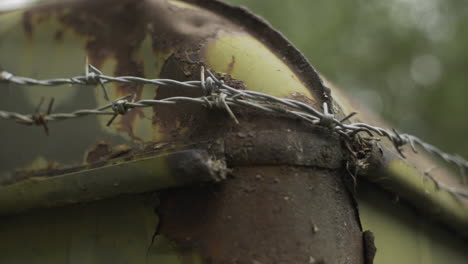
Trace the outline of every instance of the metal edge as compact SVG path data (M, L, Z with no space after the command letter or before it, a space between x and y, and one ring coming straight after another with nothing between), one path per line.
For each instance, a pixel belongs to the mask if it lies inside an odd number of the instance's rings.
M379 149L375 147L369 162L371 163L368 171L358 174L367 180L376 184L384 190L396 195L397 200L402 200L418 211L438 222L444 224L445 227L459 234L466 239L468 236L468 215L467 204L464 200L447 190L440 188L437 183L396 154L386 149Z
M300 73L298 76L314 94L318 96L319 101L330 103L330 90L322 84L323 82L318 73L310 63L303 53L298 50L282 33L275 29L265 20L261 17L253 13L245 7L232 5L218 0L180 0L211 11L226 18L230 21L241 26L248 32L259 39L261 42L272 50L278 53L280 58L284 58L290 67L293 66L293 72Z
M384 189L396 194L406 200L419 211L427 213L446 224L450 228L458 230L468 237L468 212L466 204L459 200L452 194L444 190L438 189L436 183L428 179L420 172L390 150L383 149L385 156L380 162L380 169L373 169L363 174L366 180L376 183ZM271 27L271 25L262 18L254 14L244 7L240 7L225 3L219 0L182 0L194 4L220 14L225 17L232 20L238 24L243 26L251 33L258 37L268 46L273 49L277 50L292 64L297 64L296 70L302 72L301 77L306 78L305 82L315 88L320 88L319 94L323 95L322 100L327 101L331 99L330 90L324 84L320 76L307 59L283 34Z
M220 181L225 178L227 171L225 163L222 159L214 159L204 150L196 149L158 155L147 158L105 166L97 168L53 176L36 176L23 181L8 185L0 186L0 215L15 213L37 208L45 208L98 200L125 194L140 193L155 191L167 188L197 183Z

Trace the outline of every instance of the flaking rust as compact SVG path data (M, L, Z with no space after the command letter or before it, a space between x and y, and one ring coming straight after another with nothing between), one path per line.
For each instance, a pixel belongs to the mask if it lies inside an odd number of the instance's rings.
M39 177L52 177L88 170L92 168L96 168L115 163L119 160L129 161L133 159L132 155L139 155L136 153L144 153L140 150L132 149L129 145L123 144L112 147L110 144L104 141L100 141L88 149L85 154L84 164L74 165L61 164L55 161L42 161L40 166L34 166L34 168L22 168L15 171L12 177L8 180L1 180L1 184L6 186L25 181Z
M102 163L94 163L94 167L82 166L60 169L48 169L29 171L24 171L21 178L17 175L14 182L3 182L0 187L0 215L22 212L32 209L55 207L78 203L88 202L110 198L117 196L143 193L181 186L209 182L219 182L225 180L229 171L224 160L213 156L203 149L189 149L187 150L169 151L144 157L141 156L132 160L124 160L112 159Z
M362 263L364 250L359 220L352 198L341 180L343 157L339 141L328 131L314 129L297 120L250 109L236 109L237 125L224 112L192 104L181 104L176 107L159 105L145 110L136 110L116 119L109 129L105 125L109 118L93 119L82 126L85 132L75 135L80 148L66 152L59 148L51 152L59 159L66 156L70 160L87 161L78 170L55 177L41 177L51 172L36 173L35 192L18 204L12 199L3 199L4 191L0 192L0 205L13 211L12 206L20 206L24 209L65 205L70 202L92 201L124 194L163 190L157 212L161 219L151 247L168 245L159 241L169 241L175 250L169 254L176 259L188 260L196 254L200 263L309 263L311 259L328 263ZM325 102L330 103L320 79L303 55L286 39L262 20L245 10L214 1L201 0L183 1L143 0L97 1L84 0L48 5L27 11L24 23L32 42L38 39L49 41L54 45L66 43L71 36L79 41L91 63L109 75L117 76L128 75L149 78L165 78L183 81L199 80L200 65L210 69L232 87L267 93L280 97L286 97L297 91L296 97L308 97L307 103L318 108ZM127 84L107 85L111 99L133 92L135 99L162 99L175 96L202 96L201 90L173 86L133 85ZM89 103L89 96L95 98L96 107L108 103L96 90L89 87L78 90L80 103ZM43 13L57 23L50 37L38 38L48 21L36 19ZM50 186L63 186L67 188L42 191L38 187L47 180L56 181ZM70 135L66 127L53 127L58 135ZM8 197L24 191L12 185ZM124 143L129 147L120 151L114 148ZM53 137L49 146L59 144L58 138ZM231 169L232 178L224 180Z
M131 146L125 144L121 144L113 147L108 143L104 141L101 141L89 149L85 155L85 162L88 164L92 164L101 161L109 160L115 158L124 156L128 156L133 150Z
M42 165L29 168L18 169L11 179L0 182L6 186L26 181L40 177L40 178L55 177L72 173L86 172L92 169L99 169L108 166L127 166L124 164L163 155L169 155L183 151L206 149L209 156L201 159L197 157L168 164L167 170L188 171L192 168L196 168L200 166L209 168L214 181L220 181L224 179L229 172L224 161L223 142L218 141L206 141L198 143L168 142L148 143L144 148L133 148L128 145L124 144L113 146L110 143L103 141L98 142L87 150L85 155L84 162L78 165L68 165L50 161L41 161Z
M21 27L31 39L30 53L34 54L41 42L50 41L53 46L59 48L63 45L69 45L71 38L75 43L79 40L90 63L103 70L104 73L116 76L129 75L151 78L176 78L181 81L199 80L200 64L211 68L207 56L210 49L207 44L222 42L223 37L220 33L242 37L249 41L257 38L257 34L265 34L258 43L258 49L271 50L268 54L292 73L283 74L303 79L304 85L301 89L309 90L320 98L321 83L313 68L305 63L305 58L296 50L277 32L268 28L266 24L258 21L244 10L237 9L218 2L190 2L180 5L173 1L142 1L137 3L128 0L114 1L97 1L83 0L54 4L49 4L25 10ZM87 129L79 135L75 135L75 141L82 146L88 146L100 138L105 138L110 134L114 137L110 140L110 144L144 145L153 142L159 142L183 140L195 140L222 132L226 125L225 114L213 114L207 109L186 105L174 107L156 107L144 110L135 109L123 116L116 119L112 126L106 128L108 117L98 117L100 127L90 121L85 126L94 130ZM169 87L164 88L147 85L121 84L112 84L107 86L112 99L130 93L135 94L135 100L155 98L160 99L175 95L198 96L200 92ZM229 66L233 73L220 75L228 85L240 89L245 89L246 85L239 76L244 55L230 54L227 61L218 63ZM45 158L56 159L63 164L80 162L83 157L83 147L75 148L66 150L54 150L54 157ZM67 99L74 102L86 102L92 88L80 90L79 98ZM108 102L98 93L96 97L96 107ZM269 48L269 43L281 43L281 51ZM45 36L46 26L54 32L49 40ZM248 29L239 20L243 17L249 17ZM57 135L70 134L63 129L55 128ZM271 69L271 75L278 75L275 69ZM277 83L278 87L287 87L287 84ZM248 89L264 89L266 88L253 86ZM294 72L299 66L301 71ZM230 10L226 14L220 11ZM69 75L76 75L75 71Z

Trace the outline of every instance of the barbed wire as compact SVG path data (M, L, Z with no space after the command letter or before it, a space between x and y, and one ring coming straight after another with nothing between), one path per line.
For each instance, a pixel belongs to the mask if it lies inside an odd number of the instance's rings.
M460 170L461 177L465 177L468 167L468 161L457 155L449 154L413 135L399 133L395 129L389 130L364 123L344 123L357 113L352 113L339 121L330 111L327 103L323 103L323 113L304 103L293 99L277 97L259 92L235 89L216 77L211 71L202 68L199 81L180 81L169 79L149 79L132 76L126 76L114 77L105 75L94 66L89 65L84 76L43 80L17 76L5 71L0 72L0 82L31 86L54 86L68 84L93 85L100 85L103 90L105 99L109 100L106 84L114 82L132 84L150 84L162 86L176 86L196 89L200 89L204 95L200 97L191 97L177 96L158 100L152 99L134 100L134 95L127 95L95 109L81 109L67 113L51 113L53 101L49 105L49 111L45 114L40 114L37 109L35 114L22 114L0 110L0 119L13 120L21 124L43 126L48 134L47 122L73 119L93 115L108 115L112 116L107 124L109 126L117 116L124 115L133 109L151 107L164 104L193 103L200 104L210 108L216 107L225 110L235 122L240 123L230 107L245 107L272 113L276 113L299 119L308 123L328 128L336 132L346 140L350 141L361 133L365 133L371 138L376 134L389 140L400 155L406 158L401 148L406 145L410 145L413 151L417 153L416 145L428 152L441 158L446 162L457 166ZM468 199L468 193L450 188L444 188L452 193L457 193ZM205 71L209 76L205 78Z
M468 199L468 192L454 188L438 181L431 173L434 169L437 169L437 167L433 167L424 171L423 174L435 184L436 189L441 189L445 190L456 197L462 197L466 199Z

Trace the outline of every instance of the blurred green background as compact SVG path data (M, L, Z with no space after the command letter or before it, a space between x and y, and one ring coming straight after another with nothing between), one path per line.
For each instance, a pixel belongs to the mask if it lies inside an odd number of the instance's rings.
M417 135L451 153L457 153L468 158L467 120L468 110L467 72L468 60L468 2L459 0L269 0L225 0L233 4L243 5L263 17L284 34L307 56L312 65L328 79L383 118L400 131Z

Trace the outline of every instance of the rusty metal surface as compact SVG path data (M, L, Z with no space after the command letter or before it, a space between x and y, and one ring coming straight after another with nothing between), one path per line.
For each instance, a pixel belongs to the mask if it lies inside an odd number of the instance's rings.
M327 130L311 132L300 132L291 130L291 128L284 128L284 130L259 130L241 131L226 135L225 147L227 162L233 166L260 165L285 165L312 166L317 168L334 169L338 169L342 167L344 162L344 156L342 155L340 143L336 136L331 135Z
M338 140L325 131L316 130L312 132L298 121L278 118L253 111L238 114L243 127L232 125L227 133L220 129L224 139L204 144L205 148L212 151L224 151L229 167L235 169L230 178L218 184L193 184L189 187L164 190L159 195L159 202L156 211L160 221L149 248L150 254L161 255L161 249L169 244L174 251L167 252L181 259L181 263L327 263L363 263L365 258L360 224L354 200L343 182L342 174L343 153ZM196 174L200 172L182 164L193 165L193 161L180 155L174 160L179 166L166 162L172 168L180 167L184 174L169 169L168 172L182 178L191 173ZM106 156L109 148L102 143L92 153L100 152ZM172 150L171 143L150 146L149 148ZM200 256L201 262L193 262L192 255ZM301 155L296 154L297 149L308 149ZM98 175L89 174L90 179ZM131 172L126 173L133 178Z
M224 179L229 167L263 165L294 165L337 170L342 168L344 160L340 141L326 130L316 129L313 133L300 122L286 118L280 119L263 115L254 111L238 115L244 126L232 125L229 131L219 130L219 135L212 139L201 140L197 143L184 144L179 141L154 143L139 151L129 148L125 145L112 146L102 141L87 153L87 165L62 168L51 165L45 169L17 171L11 178L5 178L0 181L1 213L20 211L35 207L47 207L106 198L120 194L145 192L197 182L211 181L215 182Z
M73 180L80 179L94 187L85 195L75 189L60 188L48 194L45 207L99 199L131 192L140 192L181 185L190 177L214 176L205 156L194 155L194 143L208 142L201 151L211 153L213 146L221 157L225 155L229 167L234 169L232 177L224 183L166 190L161 195L161 203L156 212L161 218L148 248L146 257L155 255L160 263L359 263L370 262L374 254L369 238L362 234L356 205L342 180L346 158L339 140L328 131L311 128L297 121L249 110L236 109L236 114L242 125L238 126L229 120L223 112L187 104L176 107L158 106L144 110L137 109L115 121L111 127L104 127L107 120L92 118L73 124L53 124L51 136L46 139L36 131L21 131L15 126L5 126L0 133L0 137L13 139L5 143L0 155L1 173L19 168L37 170L33 161L38 160L52 166L39 168L39 174L13 174L12 181L2 181L4 188L26 183L46 173L49 180L62 180L74 173ZM262 20L244 9L230 6L214 0L194 0L180 1L146 0L139 1L82 0L64 3L58 2L28 10L22 14L22 27L18 35L6 34L13 56L0 49L1 65L16 73L39 78L81 74L80 58L89 57L90 62L112 76L129 75L151 78L168 78L184 81L199 79L200 65L208 66L210 52L217 47L224 48L239 36L248 36L261 43L257 46L271 52L273 59L285 64L284 75L297 77L306 89L280 96L298 99L316 107L331 100L329 90L323 86L319 76L301 53L279 33ZM133 92L136 100L148 98L160 99L178 95L200 96L200 91L176 87L160 87L145 85L114 84L108 86L112 99ZM164 155L176 155L150 170L147 175L159 173L175 178L157 187L153 182L141 181L138 189L133 187L140 177L137 169L124 167L135 161L144 161L143 156L134 155L137 149L161 149ZM235 74L247 64L242 59L252 54L228 54L220 63L229 75L218 75L233 87L274 93L288 85L271 88L247 85ZM104 103L100 92L92 87L74 87L60 100L68 103L56 106L61 111L85 106L91 108ZM0 103L21 112L36 107L38 92L14 87L11 97L0 97ZM126 161L116 172L126 175L129 182L107 185L114 180L108 172L94 173L117 160ZM6 208L23 204L23 209L35 207L40 200L32 193L30 203L10 201ZM255 72L260 84L267 78L259 68L242 70ZM96 177L106 176L111 179L104 185L95 184ZM38 69L26 66L49 60L48 66ZM160 262L161 255L173 257L174 261ZM64 165L74 165L77 171L64 171ZM266 59L263 68L274 68ZM51 90L44 95L56 95L58 90ZM246 46L258 42L248 40ZM194 262L194 255L202 258ZM68 51L60 53L64 46ZM187 142L185 149L179 146ZM164 251L168 247L175 251Z
M276 166L246 166L235 169L233 178L219 185L185 188L163 192L160 197L161 203L157 210L160 217L160 224L157 234L168 238L177 243L180 248L188 251L195 250L200 253L206 263L237 263L241 264L262 263L363 263L363 242L356 209L349 194L341 181L339 171L321 170L308 167Z
M321 80L307 61L282 35L269 27L267 23L242 8L233 7L217 1L190 0L185 2L194 5L189 8L181 8L177 5L170 4L179 1L147 1L135 2L124 0L119 2L82 0L73 2L50 4L28 10L23 14L22 27L30 44L34 45L43 40L44 32L40 30L41 26L56 18L60 27L51 34L53 42L60 45L70 33L83 41L85 52L98 67L111 62L116 64L111 68L115 74L150 75L174 76L178 79L189 80L196 78L200 63L206 62L205 55L207 43L218 39L221 31L234 35L248 33L256 37L277 56L287 63L290 68L307 85L313 95L322 101L328 100L328 90L322 84ZM77 143L67 152L62 152L56 143L47 145L40 143L37 136L26 134L27 141L42 148L39 153L30 153L23 155L5 155L4 171L27 166L38 155L49 161L57 161L61 163L79 163L84 149L93 145L92 139L112 136L113 144L129 141L134 144L142 144L153 141L182 140L194 139L200 130L215 131L223 121L212 122L204 110L185 106L185 114L169 108L155 107L151 113L140 110L133 111L117 121L114 128L94 131L77 136ZM182 93L192 95L190 91L171 88L163 89L143 89L143 86L122 84L115 87L114 95L122 95L131 91L137 93L137 99L149 94L161 98ZM148 70L148 61L142 57L142 47L149 43L152 52L164 58L152 72ZM147 138L136 130L146 130L141 123L152 119L152 125L145 125L152 130ZM233 71L239 63L239 57L231 56L227 72ZM5 135L9 136L17 132L7 127ZM8 143L7 149L17 150L12 145L18 142ZM172 21L171 18L180 15L183 19ZM92 127L95 123L88 122L85 126ZM243 82L234 79L241 87ZM132 30L140 27L144 30ZM64 128L61 132L71 130Z
M256 113L241 115L242 129L226 134L224 146L228 164L234 170L230 179L215 185L204 185L163 191L160 195L160 205L156 209L161 221L155 238L164 238L174 242L179 252L197 252L206 263L363 263L364 259L363 239L356 207L352 196L347 190L342 180L343 171L338 164L343 163L340 143L324 131L304 132L306 128L298 122L285 119L272 123L270 117L266 116L259 117ZM297 154L292 155L291 147L310 150L302 156ZM319 157L332 157L329 163L321 163Z
M0 214L4 215L21 212L32 209L54 207L99 200L126 194L144 193L172 187L204 182L217 182L225 179L228 171L224 160L215 158L204 150L191 149L183 151L178 151L156 155L145 158L135 158L129 157L122 160L115 160L108 161L95 168L75 168L53 171L47 170L27 172L21 179L15 178L16 182L2 182L0 188Z
M188 104L176 107L158 106L145 110L138 109L116 120L111 127L105 127L106 120L95 118L80 121L72 126L65 124L54 125L50 138L44 139L42 132L20 130L15 126L5 126L0 133L0 137L9 139L1 152L1 174L18 168L32 169L35 160L55 165L45 169L54 177L53 171L64 172L62 165L75 165L80 168L98 169L114 159L129 157L136 149L160 144L163 149L170 150L166 144L174 142L196 143L202 141L217 142L221 138L229 167L235 168L232 179L220 185L186 188L164 191L158 213L161 217L160 227L153 238L156 243L163 238L174 242L177 249L199 252L206 263L362 263L364 259L363 240L355 204L342 182L345 161L340 142L326 131L314 130L299 122L248 110L239 110L236 114L243 126L238 126L228 120L224 113ZM18 43L19 48L10 55L0 49L3 66L19 74L33 72L38 77L59 73L69 75L80 70L75 61L53 61L42 69L30 68L28 58L34 58L35 64L65 55L75 59L88 56L91 63L112 75L131 75L152 78L168 78L185 81L199 79L200 65L207 64L210 45L219 46L220 32L232 36L253 36L291 71L283 74L298 77L310 93L311 99L299 93L286 95L316 106L331 99L329 90L323 86L319 76L301 53L279 33L269 27L267 23L243 9L230 6L214 0L190 0L179 2L189 6L184 8L164 0L120 1L103 0L99 1L82 0L72 2L51 4L27 10L22 16L21 38L10 32L6 35L9 43ZM178 87L162 87L122 84L108 86L113 98L135 92L136 99L153 98L160 99L176 95L199 96L201 92ZM70 104L58 105L60 109L85 105L89 108L102 104L102 96L91 87L77 87L62 99ZM13 92L15 103L8 96L0 97L0 103L22 112L35 107L32 90L18 89ZM198 172L180 164L187 161L189 166L193 160L183 159L174 163L165 161L162 169L165 174L183 175ZM241 62L240 56L227 55L226 72L233 74ZM232 76L224 75L223 79L235 88L256 90L264 87L249 87ZM74 54L53 52L65 46ZM92 171L84 171L88 180L96 176ZM12 183L26 180L14 174ZM79 201L62 193L68 202ZM148 185L144 191L158 189ZM57 202L57 196L51 195L51 199ZM133 171L124 171L129 177Z
M283 34L272 27L267 21L253 13L246 8L233 5L217 0L183 0L186 2L194 4L207 9L215 13L221 14L226 18L238 25L242 26L245 30L255 36L277 54L277 56L284 59L293 72L299 73L298 75L312 92L314 96L324 102L331 102L330 90L324 86L320 76L307 59ZM235 63L235 59L233 59L232 63Z
M7 53L0 50L1 65L19 73L27 71L33 66L18 65L16 61L24 61L29 58L51 60L47 67L50 72L34 69L34 76L46 76L64 70L77 73L79 61L73 66L57 65L54 50L68 49L70 58L87 56L92 64L113 75L130 75L146 77L175 78L180 81L198 79L201 64L206 64L205 49L208 42L216 41L220 32L233 35L250 34L257 38L279 58L300 78L304 78L305 85L318 98L323 98L323 87L318 76L302 55L280 34L272 29L265 23L248 12L213 1L187 2L190 8L184 8L173 3L180 1L149 0L141 1L124 0L118 1L103 0L99 1L79 0L63 2L55 1L27 9L23 13L16 35L9 33L3 35L6 43L18 42L17 49ZM6 124L0 136L14 139L4 144L9 153L1 153L1 175L19 168L32 168L37 160L51 162L63 165L75 165L83 163L83 156L88 157L88 150L101 140L107 141L112 145L126 144L132 149L149 143L181 140L188 141L203 137L212 137L230 129L223 114L215 114L200 107L187 104L176 108L161 106L145 111L137 109L116 120L111 127L105 127L103 119L93 118L80 120L72 126L64 124L51 125L52 137L45 139L35 131L20 130ZM158 88L153 86L119 84L108 87L113 98L135 92L137 100L150 97L158 99L176 95L197 96L199 92L173 87ZM102 103L102 98L94 93L91 87L73 87L64 99L70 102L65 108L73 108L80 105L96 106ZM23 112L37 104L29 98L32 90L15 88L14 92L0 100L1 105ZM245 89L244 83L226 74L223 79L234 87ZM32 151L25 152L21 145L29 145ZM73 135L73 144L68 144L67 135ZM57 95L45 89L44 95ZM234 59L231 69L240 62ZM245 25L241 23L242 18L247 18ZM73 133L82 128L87 128L79 133ZM57 109L63 109L64 105L57 105ZM24 37L24 43L18 41ZM64 86L62 91L69 90ZM259 87L248 87L255 90Z

